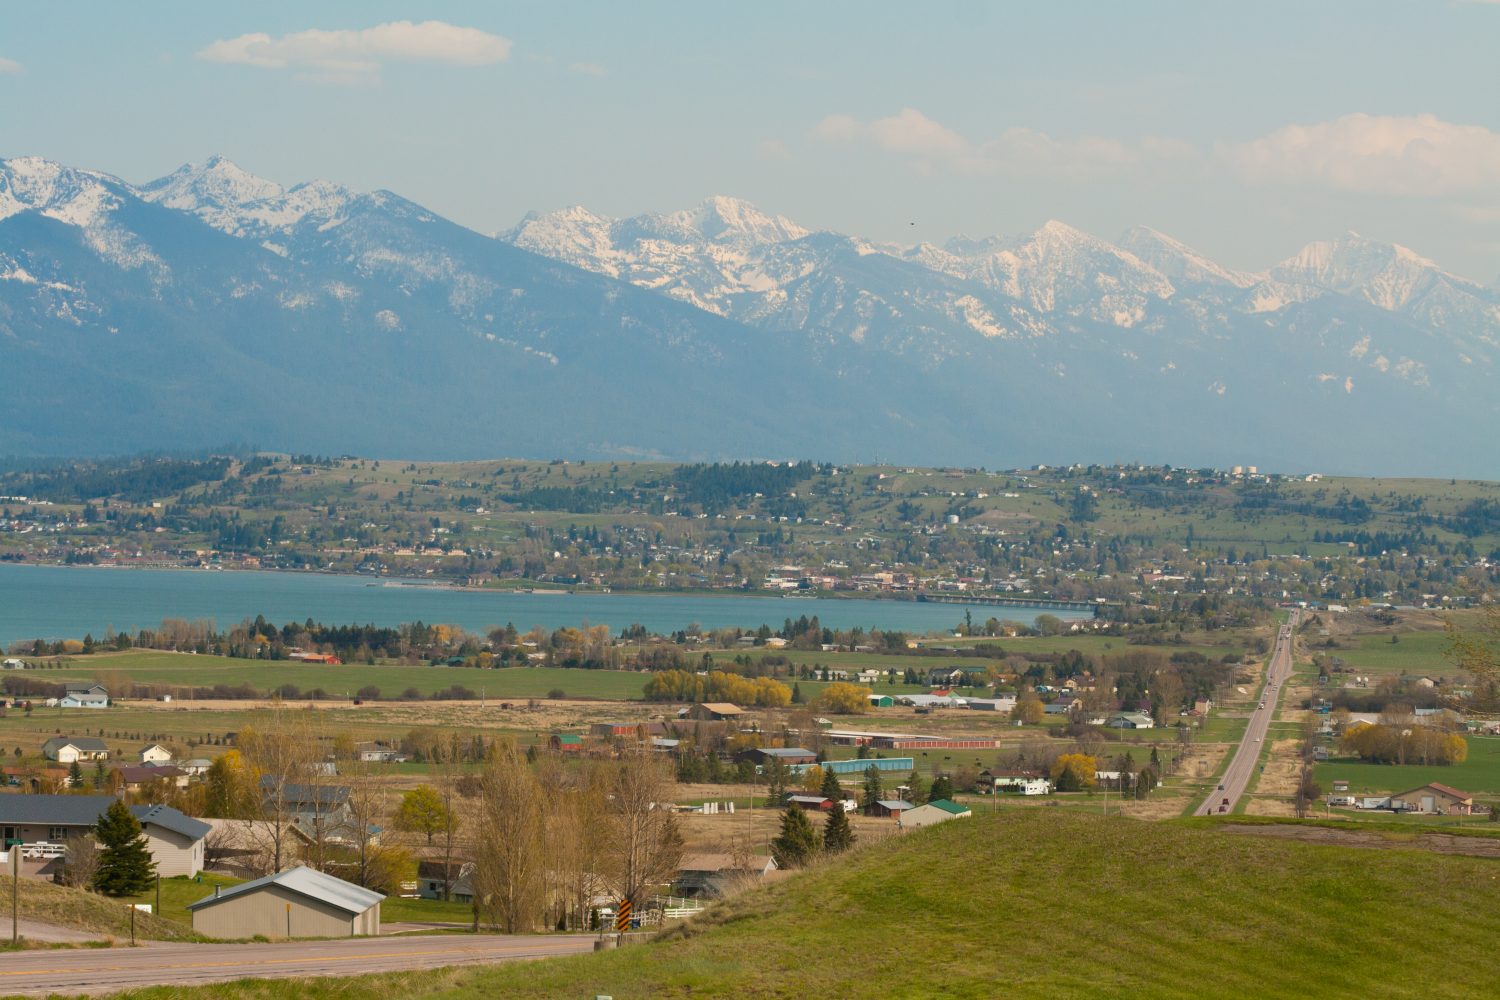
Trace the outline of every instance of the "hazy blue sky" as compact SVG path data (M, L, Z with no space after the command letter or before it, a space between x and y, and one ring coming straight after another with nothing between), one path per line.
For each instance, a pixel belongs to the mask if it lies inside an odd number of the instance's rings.
M142 181L216 152L283 184L322 176L359 189L389 188L483 232L509 227L526 211L579 203L613 216L688 206L713 193L737 195L810 226L905 242L1023 231L1054 217L1109 238L1136 222L1160 228L1234 267L1263 268L1310 240L1353 230L1406 244L1456 272L1487 282L1500 275L1500 3L1415 0L1405 2L912 4L848 3L361 3L95 3L6 5L0 24L0 155L36 154Z

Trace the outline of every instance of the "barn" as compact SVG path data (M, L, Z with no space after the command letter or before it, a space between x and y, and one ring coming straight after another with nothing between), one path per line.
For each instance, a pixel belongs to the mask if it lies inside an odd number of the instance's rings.
M259 935L270 938L327 937L374 935L380 934L380 905L383 895L307 867L296 867L226 889L216 889L215 894L189 905L195 932L217 938L245 938Z

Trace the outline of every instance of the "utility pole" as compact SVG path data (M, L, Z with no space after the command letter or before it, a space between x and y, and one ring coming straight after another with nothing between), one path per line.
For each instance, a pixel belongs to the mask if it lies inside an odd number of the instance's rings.
M11 863L13 918L12 944L18 944L19 939L18 926L19 900L20 850L20 843L9 844L9 859Z

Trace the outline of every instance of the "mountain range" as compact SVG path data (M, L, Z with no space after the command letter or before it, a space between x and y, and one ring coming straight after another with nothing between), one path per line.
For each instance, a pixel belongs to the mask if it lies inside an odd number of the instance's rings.
M322 180L285 188L216 157L143 185L30 156L0 161L0 454L98 454L247 443L279 450L438 458L498 456L691 459L804 456L830 460L1002 466L1121 460L1363 473L1495 476L1495 450L1488 437L1500 414L1492 386L1500 353L1500 290L1456 277L1406 248L1349 234L1311 245L1261 273L1231 270L1158 231L1139 226L1111 242L1052 221L1032 233L901 247L804 227L733 198L716 197L688 210L613 220L576 207L527 217L506 233L481 235L385 190L362 194Z

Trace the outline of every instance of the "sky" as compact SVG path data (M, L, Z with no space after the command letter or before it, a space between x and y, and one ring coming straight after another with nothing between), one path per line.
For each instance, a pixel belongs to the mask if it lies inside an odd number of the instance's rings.
M1230 267L1259 270L1346 230L1406 245L1457 274L1486 283L1500 279L1500 3L1475 0L1065 3L601 3L261 2L252 5L176 2L7 5L0 27L0 156L37 155L143 182L216 153L283 185L321 177L361 190L387 188L484 233L510 228L526 212L579 204L611 217L687 207L713 194L733 195L808 226L901 243L1024 233L1054 218L1111 240L1136 223L1161 229Z

